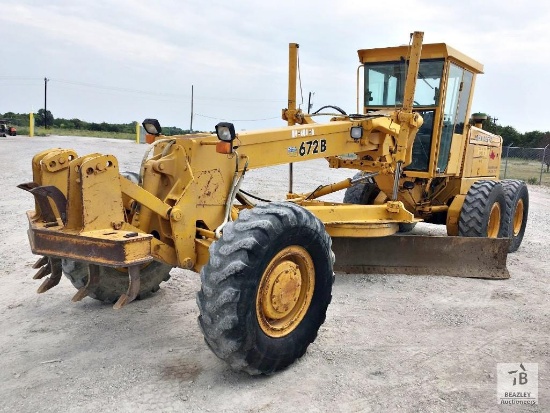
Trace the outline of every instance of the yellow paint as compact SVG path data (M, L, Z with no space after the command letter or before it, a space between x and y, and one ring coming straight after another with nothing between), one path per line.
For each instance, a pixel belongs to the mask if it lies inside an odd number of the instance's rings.
M209 259L208 247L215 241L214 232L224 220L228 196L235 179L249 169L326 158L330 167L359 169L377 174L375 179L381 191L372 205L354 205L318 202L315 198L350 186L349 179L304 194L289 194L288 199L308 209L323 222L331 237L379 237L394 234L400 223L413 223L436 213L447 213L448 234L458 234L458 218L466 192L481 175L484 179L497 179L502 138L466 124L464 134L454 134L447 171L436 171L442 108L436 108L429 167L424 171L406 170L398 180L398 201L388 202L391 195L397 163L409 164L412 161L414 137L424 121L413 105L419 58L445 58L444 79L451 62L479 74L484 67L446 45L422 45L422 33L416 33L410 46L359 51L360 62L400 61L401 56L408 56L409 67L402 107L386 108L368 117L335 116L330 122L318 123L296 108L298 45L293 43L289 47L289 106L281 113L289 125L278 128L239 132L233 144L233 153L216 153L218 140L212 133L155 138L152 157L143 163L140 186L118 175L118 161L113 156L92 154L77 158L76 152L56 149L37 154L33 160L33 181L56 186L68 197L68 220L66 227L48 230L62 241L66 235L74 245L87 242L77 234L86 234L88 240L96 235L115 231L137 232L140 237L148 235L139 248L126 239L114 243L127 249L120 262L100 254L88 260L123 267L124 262L155 259L198 271ZM273 274L287 271L295 275L281 278L286 284L307 283L308 270L304 279L302 267L307 268L307 259L294 249L286 251L302 264L282 257L272 268ZM297 296L283 294L283 302L261 300L262 312L270 320L274 314L284 314L281 319L301 317L280 310ZM274 330L288 332L292 327L266 321L268 334L277 334ZM230 207L229 219L235 220L242 210L253 206L243 201L243 205ZM362 128L362 138L352 139L351 128ZM444 102L446 81L443 81L440 101ZM63 250L51 253L60 257L71 253ZM103 235L97 235L97 246L104 245ZM140 125L136 125L136 142L139 142ZM267 276L266 283L272 285L271 275Z
M516 206L513 219L513 235L516 236L520 233L522 226L523 223L524 205L523 199L519 199L519 200Z
M293 331L301 322L309 309L315 288L315 269L312 258L306 250L299 246L293 245L283 249L270 261L262 275L256 296L256 317L261 328L266 335L275 338L284 337Z
M447 215L446 226L448 236L458 236L459 232L458 225L460 217L460 213L465 199L465 195L458 195L454 197L454 198L449 208Z
M34 114L35 113L31 112L29 114L29 137L34 137Z

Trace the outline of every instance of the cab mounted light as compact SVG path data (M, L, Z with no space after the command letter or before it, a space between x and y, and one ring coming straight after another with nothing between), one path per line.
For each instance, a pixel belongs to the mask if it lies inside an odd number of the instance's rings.
M352 139L356 140L356 141L361 139L363 135L363 128L360 126L352 126L350 130L350 135Z
M220 140L226 142L232 142L235 138L236 137L234 125L232 123L226 122L220 122L215 126L216 132L217 135Z
M162 130L159 121L156 119L145 119L142 123L143 126L147 133L155 136L159 136L161 134Z

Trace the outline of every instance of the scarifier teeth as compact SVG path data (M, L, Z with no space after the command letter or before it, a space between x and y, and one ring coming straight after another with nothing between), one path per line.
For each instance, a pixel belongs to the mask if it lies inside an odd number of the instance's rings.
M39 288L38 287L37 293L41 294L47 291L58 284L59 283L59 279L51 278L46 278Z
M49 263L49 258L46 256L42 256L33 264L32 268L34 269L38 269Z
M88 279L86 285L80 288L77 292L72 298L72 302L77 302L90 295L91 290L96 287L99 283L99 267L96 265L91 265L91 263L88 267Z
M51 274L51 276L45 279L39 288L38 287L37 293L43 293L55 286L59 283L62 275L62 268L61 259L47 257L43 257L47 259L47 264L41 267L39 271L35 274L34 279L40 279L49 274Z
M72 298L72 302L76 302L80 301L84 298L89 295L89 292L87 288L82 286Z
M129 302L129 298L126 294L122 294L114 305L113 308L116 309L120 309Z
M140 267L135 265L128 267L129 279L129 285L126 294L122 294L114 305L113 308L118 310L127 304L135 300L139 294L140 288Z
M51 266L49 262L47 264L41 267L33 277L33 279L40 279L47 275L51 273Z

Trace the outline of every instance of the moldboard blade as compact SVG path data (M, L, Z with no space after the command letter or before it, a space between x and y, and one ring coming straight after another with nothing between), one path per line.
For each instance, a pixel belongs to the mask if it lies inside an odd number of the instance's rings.
M386 237L372 238L333 238L333 250L336 256L334 270L349 273L382 274L429 275L442 275L473 278L496 279L506 279L510 277L506 265L506 261L510 240L506 238L498 239L466 237L436 236L402 235L395 235Z

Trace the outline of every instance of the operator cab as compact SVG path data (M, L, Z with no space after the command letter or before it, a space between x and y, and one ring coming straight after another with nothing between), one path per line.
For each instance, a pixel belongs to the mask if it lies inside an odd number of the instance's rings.
M465 126L469 115L472 97L473 84L476 74L482 73L483 65L444 44L427 44L423 46L415 90L413 110L423 117L424 123L417 133L413 147L413 162L404 169L410 172L437 174L453 173L448 168L453 140L457 146L461 143ZM382 110L394 110L402 106L408 65L407 58L409 51L408 46L361 50L357 51L364 71L363 113Z

